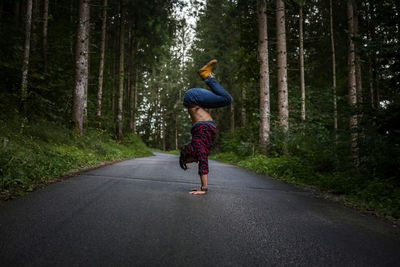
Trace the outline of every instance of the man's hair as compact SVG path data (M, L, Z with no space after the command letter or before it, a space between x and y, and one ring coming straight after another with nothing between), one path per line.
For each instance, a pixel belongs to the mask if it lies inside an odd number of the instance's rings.
M183 170L187 170L187 164L186 166L187 161L188 153L186 149L186 145L185 145L181 147L180 151L180 155L179 160L180 166Z

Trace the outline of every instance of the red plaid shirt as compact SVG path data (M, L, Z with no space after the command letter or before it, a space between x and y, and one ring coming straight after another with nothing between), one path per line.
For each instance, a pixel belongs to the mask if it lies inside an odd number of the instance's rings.
M215 140L215 137L217 133L216 127L214 125L207 123L201 123L194 125L191 130L192 137L192 141L186 147L186 149L190 154L193 158L198 160L199 172L198 170L199 175L207 174L209 173L208 164L208 157L211 148Z

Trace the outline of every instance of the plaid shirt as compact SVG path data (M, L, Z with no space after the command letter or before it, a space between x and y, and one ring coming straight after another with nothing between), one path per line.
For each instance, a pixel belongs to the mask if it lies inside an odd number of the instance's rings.
M207 123L201 123L193 126L191 130L192 137L192 141L187 145L186 149L190 154L193 158L198 160L199 172L198 170L199 175L207 174L209 173L208 164L208 157L211 148L215 140L215 137L217 133L216 127L214 125Z

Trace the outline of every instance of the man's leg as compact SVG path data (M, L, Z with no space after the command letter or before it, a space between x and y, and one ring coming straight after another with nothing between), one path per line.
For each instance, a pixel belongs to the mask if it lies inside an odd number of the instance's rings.
M216 59L213 59L201 68L198 72L200 76L206 83L213 92L218 96L213 102L214 107L218 107L230 105L232 101L233 100L231 96L220 84L215 78L215 74L212 73L212 70L217 61Z
M209 62L199 70L199 74L210 88L212 92L208 90L200 88L193 88L187 91L184 96L184 105L189 106L192 104L198 105L204 108L214 108L223 107L231 104L233 100L231 96L220 84L215 78L212 72L211 72L213 67L217 61L216 60L212 60Z
M220 96L219 99L218 103L216 107L221 107L221 105L226 106L231 104L233 100L232 96L231 96L227 90L225 90L215 78L213 75L208 75L204 80L205 82L214 93L215 94L219 96Z

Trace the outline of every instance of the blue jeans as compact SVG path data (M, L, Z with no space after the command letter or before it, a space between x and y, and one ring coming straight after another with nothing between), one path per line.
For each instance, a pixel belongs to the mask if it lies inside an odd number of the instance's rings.
M231 96L219 83L213 76L209 76L205 78L205 83L209 86L212 91L206 89L200 88L192 88L185 92L184 97L184 105L187 106L196 105L200 106L204 108L217 108L225 106L230 105L233 100Z

